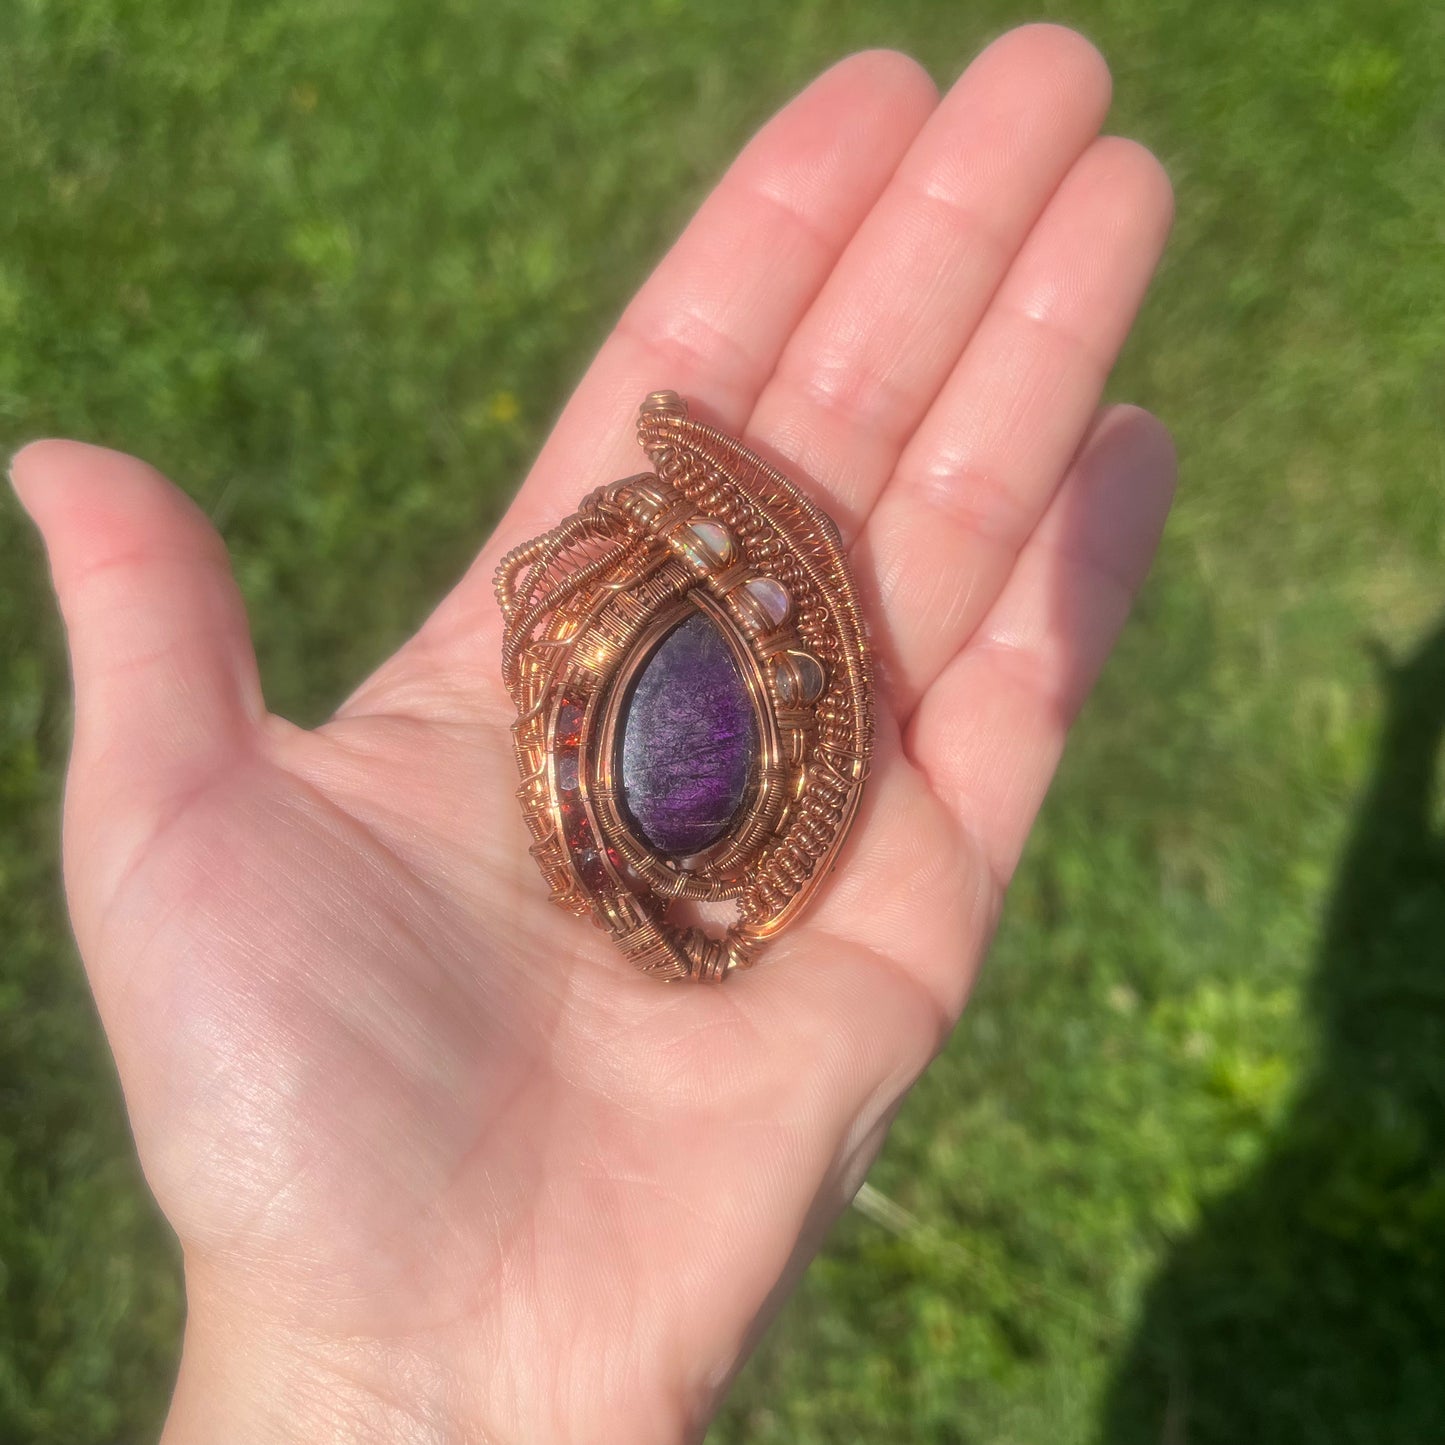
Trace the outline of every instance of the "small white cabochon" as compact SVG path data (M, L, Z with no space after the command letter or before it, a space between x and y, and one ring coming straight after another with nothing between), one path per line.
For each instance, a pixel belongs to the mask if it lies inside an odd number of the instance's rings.
M726 564L733 556L733 541L727 529L719 523L704 519L698 519L688 523L688 530L701 548L713 562L719 565Z
M744 583L744 589L755 603L769 623L775 627L780 626L787 617L791 608L791 600L785 588L771 577L755 577Z

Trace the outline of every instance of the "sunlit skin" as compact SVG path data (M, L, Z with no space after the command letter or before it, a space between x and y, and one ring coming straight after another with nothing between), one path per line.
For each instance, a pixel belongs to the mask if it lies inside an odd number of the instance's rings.
M665 1445L697 1438L757 1335L865 1174L900 1100L959 1017L1070 723L1102 666L1155 549L1174 487L1173 452L1162 424L1135 408L1099 410L1101 390L1161 252L1172 214L1160 164L1135 142L1100 136L1111 88L1101 57L1070 31L1032 26L996 41L942 99L920 66L893 52L856 55L823 74L748 145L602 345L502 522L466 575L406 644L315 732L268 714L225 546L187 497L138 460L71 441L39 441L14 459L13 482L47 547L72 654L77 714L65 814L65 872L74 928L116 1059L146 1176L183 1245L190 1319L166 1443L354 1440ZM551 526L590 488L640 468L631 425L640 398L664 386L777 462L834 514L848 542L880 659L877 763L841 864L800 923L722 987L666 986L631 973L601 931L550 906L517 806L491 574L503 550Z

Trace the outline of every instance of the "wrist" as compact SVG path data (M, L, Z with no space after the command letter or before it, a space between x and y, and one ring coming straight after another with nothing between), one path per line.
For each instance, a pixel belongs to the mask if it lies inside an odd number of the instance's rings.
M248 1283L198 1270L187 1261L187 1318L180 1370L160 1445L439 1445L563 1445L627 1441L627 1445L692 1445L703 1437L716 1391L705 1400L690 1392L685 1408L674 1393L648 1388L645 1380L619 1400L575 1399L562 1411L546 1371L534 1373L523 1403L518 1409L517 1372L500 1371L511 1392L498 1401L493 1374L481 1362L498 1363L484 1343L489 1334L484 1320L465 1324L460 1344L452 1325L390 1335L327 1332L280 1305L263 1283Z
M441 1370L404 1349L384 1346L374 1341L324 1339L273 1312L255 1309L229 1291L196 1287L188 1270L186 1326L181 1363L161 1445L294 1445L441 1445L442 1441L484 1445L490 1436L457 1420Z

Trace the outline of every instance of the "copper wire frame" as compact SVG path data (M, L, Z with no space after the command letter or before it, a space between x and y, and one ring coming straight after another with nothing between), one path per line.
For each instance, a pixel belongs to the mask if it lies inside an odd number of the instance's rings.
M754 961L758 947L794 921L834 862L855 817L872 750L872 666L862 616L837 529L788 479L733 438L689 418L685 402L674 392L651 393L639 411L638 440L656 469L596 489L558 526L510 551L497 568L496 593L504 616L503 677L518 712L512 735L522 783L517 793L533 840L531 849L558 905L603 927L638 969L664 979L716 980ZM759 754L747 799L726 835L697 856L679 858L658 853L632 824L621 796L617 762L622 714L633 682L662 638L697 609L709 617L728 643L758 720ZM721 936L668 921L669 904L679 901L735 904L737 918ZM790 606L777 622L749 583L766 577L783 588ZM720 526L728 542L721 555L706 544Z

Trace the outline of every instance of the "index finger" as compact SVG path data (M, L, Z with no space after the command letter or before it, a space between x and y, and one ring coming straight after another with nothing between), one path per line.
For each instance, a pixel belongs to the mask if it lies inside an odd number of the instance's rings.
M490 576L498 556L508 547L555 524L591 488L640 469L643 461L633 435L637 405L648 392L664 387L680 390L723 426L741 428L785 344L937 102L936 88L918 63L894 51L855 54L824 73L771 120L747 145L622 316L573 395L495 536L424 629L433 636L462 629L469 638L495 622Z

